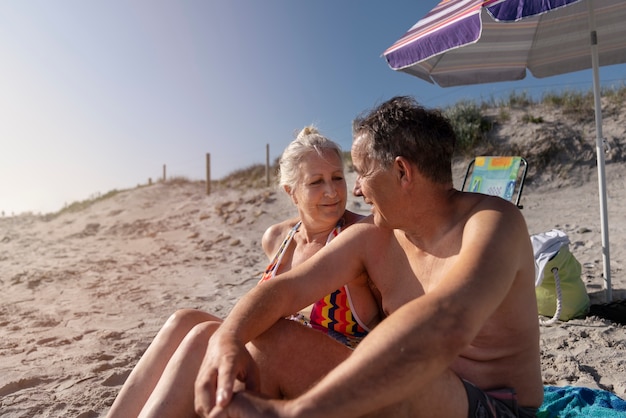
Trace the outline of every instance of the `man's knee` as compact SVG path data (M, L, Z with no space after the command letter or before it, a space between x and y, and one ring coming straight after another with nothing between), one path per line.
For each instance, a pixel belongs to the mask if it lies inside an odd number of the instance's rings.
M301 324L295 321L286 319L281 319L271 327L248 344L248 348L251 352L256 351L270 353L274 354L278 352L292 352L301 348L311 349L311 347L322 346L326 343L331 344L337 343L325 334Z
M291 345L291 341L298 330L293 326L300 327L302 326L291 321L285 320L280 320L270 328L246 345L251 355L256 359L265 358L269 355L273 357Z
M450 370L447 370L438 377L431 381L413 395L408 398L406 404L402 405L402 411L408 411L407 416L432 416L459 417L466 418L468 413L468 403L467 394L464 384L457 374Z
M271 397L282 398L292 398L302 393L348 356L351 350L319 331L309 328L292 320L281 320L261 335L246 345L248 350L259 368L261 375L261 385L265 394Z

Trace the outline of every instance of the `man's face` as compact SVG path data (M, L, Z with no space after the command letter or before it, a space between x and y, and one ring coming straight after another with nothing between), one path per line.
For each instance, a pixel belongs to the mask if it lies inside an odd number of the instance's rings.
M372 212L374 216L374 222L380 226L389 225L384 213L386 209L390 208L389 204L393 204L391 177L389 170L382 169L379 164L368 155L367 148L368 138L362 135L355 137L351 150L352 160L357 176L353 192L355 196L361 196L367 204L372 205Z

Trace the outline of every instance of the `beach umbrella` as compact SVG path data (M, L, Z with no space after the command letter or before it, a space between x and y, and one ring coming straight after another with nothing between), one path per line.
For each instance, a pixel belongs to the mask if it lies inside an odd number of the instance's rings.
M524 79L528 69L534 77L540 78L592 68L596 131L596 146L600 207L603 267L607 301L612 299L605 168L599 77L599 66L626 63L626 0L443 0L403 36L383 53L391 69L402 71L443 87Z

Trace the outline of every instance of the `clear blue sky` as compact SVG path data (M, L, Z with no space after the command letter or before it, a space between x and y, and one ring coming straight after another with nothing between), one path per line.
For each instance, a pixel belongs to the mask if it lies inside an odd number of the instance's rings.
M0 2L0 210L7 215L27 211L47 213L59 210L66 204L115 189L130 188L160 178L165 163L169 175L201 180L205 178L205 153L211 153L214 180L234 170L265 161L265 147L269 142L272 160L277 157L298 129L313 122L327 135L349 150L351 121L358 113L397 94L410 94L429 107L447 106L463 99L478 100L524 92L534 95L547 90L591 89L591 71L546 79L444 89L390 69L380 54L435 5L437 0L388 1L200 0L55 0L4 0ZM601 68L602 84L620 84L626 77L626 65Z

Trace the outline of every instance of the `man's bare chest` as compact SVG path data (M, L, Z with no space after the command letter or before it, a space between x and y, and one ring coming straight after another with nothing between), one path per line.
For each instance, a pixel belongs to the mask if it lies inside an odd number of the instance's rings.
M445 278L448 267L452 262L452 257L443 258L417 251L405 251L399 246L381 252L376 262L372 264L369 273L371 279L380 291L384 310L388 315L406 303L429 292Z

